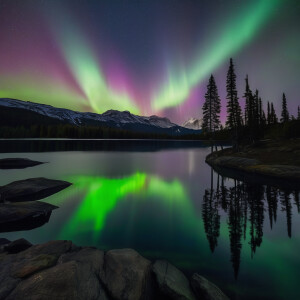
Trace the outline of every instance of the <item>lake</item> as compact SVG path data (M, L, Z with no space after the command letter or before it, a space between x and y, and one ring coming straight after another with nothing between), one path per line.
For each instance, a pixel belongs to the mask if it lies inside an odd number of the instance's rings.
M18 180L36 177L66 180L74 185L42 201L59 206L52 214L48 223L32 230L5 233L1 233L0 237L11 239L26 238L32 243L41 243L56 239L72 240L76 245L95 246L101 249L124 248L134 248L147 258L165 258L189 275L194 272L198 272L219 286L233 299L299 299L299 289L300 261L298 257L300 246L300 212L299 192L289 188L281 188L239 181L223 177L215 172L205 162L206 155L210 153L210 147L201 142L159 141L38 141L20 140L10 141L0 140L0 158L19 157L42 161L48 163L30 168L18 170L0 170L0 186Z

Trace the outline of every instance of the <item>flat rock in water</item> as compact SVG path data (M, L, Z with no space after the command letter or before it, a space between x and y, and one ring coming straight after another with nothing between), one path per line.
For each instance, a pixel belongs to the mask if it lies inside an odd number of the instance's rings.
M198 274L194 274L192 277L191 282L192 287L198 299L209 300L229 300L229 298L215 285L203 277Z
M29 202L7 203L0 203L0 232L6 232L32 229L40 226L48 222L51 215L52 210L59 207L46 203L37 201L35 202Z
M6 158L4 159L0 159L0 169L21 169L38 165L45 163L43 162L35 161L25 158Z
M0 201L4 202L5 201L15 202L22 201L30 201L39 200L49 196L58 192L66 188L72 184L65 181L55 180L44 178L31 178L33 179L22 180L13 182L7 185L0 187Z

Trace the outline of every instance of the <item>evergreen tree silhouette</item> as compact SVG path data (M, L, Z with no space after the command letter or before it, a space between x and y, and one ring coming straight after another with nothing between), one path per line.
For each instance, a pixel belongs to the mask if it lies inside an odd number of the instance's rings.
M269 101L268 100L267 107L267 124L270 125L271 123L271 110Z
M224 184L224 178L222 175L221 184L221 206L224 211L227 212L228 202L227 197L228 193L228 189L227 188Z
M205 232L208 240L210 249L212 253L213 253L217 245L217 240L219 236L220 228L220 216L218 210L218 198L213 195L215 195L213 187L213 170L211 167L211 188L205 190L205 193L203 198L202 213L203 220Z
M286 190L285 190L280 193L280 200L282 207L282 211L284 211L286 212L286 216L287 228L288 235L291 239L292 233L292 207L291 203L290 192Z
M239 271L240 263L240 259L242 244L241 242L243 230L242 231L243 224L242 215L242 209L240 200L237 194L236 180L235 182L235 187L230 189L229 198L229 218L228 222L229 232L230 244L231 256L231 260L234 272L235 279L237 279Z
M235 129L239 128L242 124L241 108L238 99L238 95L236 85L236 76L234 68L234 66L232 58L230 60L230 64L227 75L226 87L227 91L227 95L226 99L228 100L227 105L227 119L226 124L229 129Z
M220 116L221 104L220 99L218 94L218 90L213 75L210 76L209 82L207 86L207 91L205 95L205 101L203 105L203 120L202 129L207 132L213 132L218 129L219 129L220 125Z
M300 120L300 107L298 106L297 119L298 120Z
M278 123L278 119L275 111L273 103L271 103L271 124L276 124Z
M271 229L272 229L273 225L273 221L276 222L277 214L277 189L273 187L269 186L267 186L266 189L266 198L268 205L269 220Z
M252 92L249 86L249 84L248 75L247 75L245 80L246 84L246 87L244 95L245 101L245 125L249 127L251 127L251 123L253 119L252 112L253 114L253 97Z
M287 107L287 102L286 98L285 93L283 93L282 102L282 108L281 117L280 121L284 123L289 121L289 115Z
M294 192L294 196L295 204L297 208L298 213L300 213L300 204L299 195L299 191L295 190Z
M253 257L257 247L261 246L263 234L264 211L264 187L257 185L250 185L247 186L250 215L249 219L250 223L250 238L251 256Z

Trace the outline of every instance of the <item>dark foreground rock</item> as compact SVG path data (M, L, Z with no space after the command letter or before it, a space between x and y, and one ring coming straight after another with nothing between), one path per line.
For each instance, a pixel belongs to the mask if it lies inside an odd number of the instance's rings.
M43 244L31 246L23 240L7 244L0 249L0 300L37 299L41 300L48 299L82 299L86 300L93 299L103 300L114 299L128 299L132 300L145 299L196 299L223 300L228 299L217 287L202 277L194 275L191 282L187 278L182 272L166 261L157 261L153 263L143 257L132 249L111 250L106 252L93 248L75 246L71 241L54 241ZM20 249L15 254L7 251L12 243L26 245L27 249Z
M48 222L52 212L52 210L58 207L47 203L37 201L35 202L29 202L7 203L0 203L0 232L6 232L24 230L29 230L40 226Z
M66 188L72 184L65 181L55 180L44 178L31 178L33 179L22 180L13 182L7 185L0 187L0 201L4 202L5 201L15 202L22 201L30 201L39 200L49 196L62 190Z
M29 159L23 158L6 158L4 159L0 159L0 169L24 169L24 168L36 166L44 163L45 162L34 161Z

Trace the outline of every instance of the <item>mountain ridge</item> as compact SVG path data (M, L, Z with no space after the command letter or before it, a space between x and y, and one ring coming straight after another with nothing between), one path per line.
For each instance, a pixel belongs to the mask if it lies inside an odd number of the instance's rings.
M141 116L135 115L127 111L109 110L101 114L89 112L79 112L63 108L59 108L49 105L15 99L5 98L0 98L0 107L6 108L6 113L12 115L12 117L17 110L23 113L19 113L21 119L23 118L28 122L29 118L38 119L37 124L43 123L45 119L46 124L50 123L67 124L78 126L103 126L139 132L154 133L175 135L195 134L201 132L197 130L188 129L171 122L168 118L155 116ZM13 122L9 125L14 126ZM16 122L21 123L19 119ZM33 120L33 125L36 125Z

